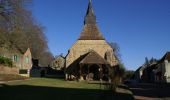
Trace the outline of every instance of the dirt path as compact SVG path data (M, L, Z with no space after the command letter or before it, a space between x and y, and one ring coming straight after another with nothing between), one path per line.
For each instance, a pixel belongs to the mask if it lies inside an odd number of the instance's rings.
M170 100L170 85L168 84L139 84L135 85L129 85L130 88L133 93L136 100Z

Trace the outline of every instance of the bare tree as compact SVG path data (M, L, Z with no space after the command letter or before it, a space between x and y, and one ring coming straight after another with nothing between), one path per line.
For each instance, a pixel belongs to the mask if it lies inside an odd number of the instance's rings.
M108 43L111 47L113 50L115 55L118 59L120 62L121 60L120 48L119 45L115 42L111 42L109 43Z
M22 53L25 52L28 47L31 49L32 54L33 58L38 59L39 59L41 65L43 66L47 66L48 64L50 59L54 57L52 55L48 49L47 41L46 37L44 33L44 27L35 21L36 20L32 17L32 13L29 9L27 5L32 4L31 0L0 0L0 36L1 34L0 41L0 47L2 47L8 49L14 49Z

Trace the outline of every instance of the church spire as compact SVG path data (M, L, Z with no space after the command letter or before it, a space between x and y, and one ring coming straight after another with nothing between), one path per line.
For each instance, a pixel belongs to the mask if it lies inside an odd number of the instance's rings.
M94 13L92 5L92 1L90 0L89 1L89 2L86 14L84 22L84 24L96 24L96 17Z
M97 26L96 21L96 17L94 13L92 5L92 1L90 0L89 1L88 6L86 14L84 21L84 27L82 32L81 33L79 40L104 40L104 39Z

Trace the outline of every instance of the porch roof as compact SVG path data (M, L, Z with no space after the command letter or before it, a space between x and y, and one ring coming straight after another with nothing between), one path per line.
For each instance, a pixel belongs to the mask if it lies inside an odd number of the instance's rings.
M80 62L80 64L110 64L96 52L93 50L89 52Z

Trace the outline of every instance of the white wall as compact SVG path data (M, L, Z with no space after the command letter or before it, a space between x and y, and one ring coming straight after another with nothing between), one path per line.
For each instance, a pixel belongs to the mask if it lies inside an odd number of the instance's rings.
M165 60L165 69L166 73L165 71L166 80L169 84L170 82L170 62L167 61L169 60Z

